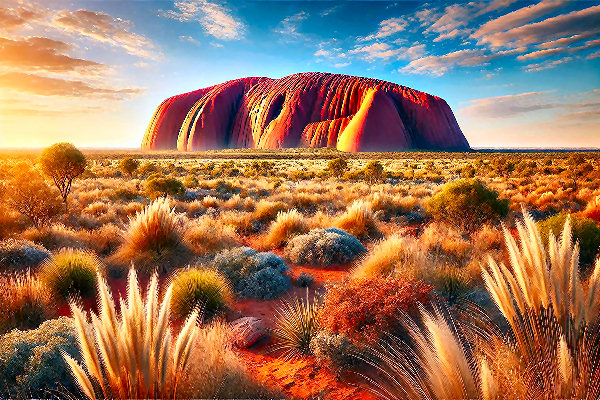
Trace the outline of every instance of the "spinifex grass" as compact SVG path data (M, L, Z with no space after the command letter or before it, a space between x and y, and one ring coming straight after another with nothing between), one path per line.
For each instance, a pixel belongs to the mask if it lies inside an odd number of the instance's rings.
M275 349L282 350L286 358L290 358L309 353L311 339L318 333L320 325L319 318L320 301L315 298L310 301L307 289L305 300L297 298L282 300L281 305L276 311L275 318L275 328L273 331L276 342Z

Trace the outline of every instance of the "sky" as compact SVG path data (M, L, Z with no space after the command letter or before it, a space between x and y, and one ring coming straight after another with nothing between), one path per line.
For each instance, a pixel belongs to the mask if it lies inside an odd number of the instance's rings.
M257 1L179 0L175 1L115 0L79 1L43 0L0 0L0 147L40 147L64 140L81 147L138 148L154 109L168 96L247 76L265 76L276 78L299 72L316 71L371 77L390 81L442 97L449 103L465 136L473 148L596 148L600 147L600 2L552 0L534 1L495 0L452 3L396 1Z

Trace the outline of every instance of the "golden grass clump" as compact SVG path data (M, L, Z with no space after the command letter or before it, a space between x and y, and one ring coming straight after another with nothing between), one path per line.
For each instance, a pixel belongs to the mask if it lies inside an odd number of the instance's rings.
M263 242L264 247L269 249L281 247L286 244L289 239L296 235L308 232L309 228L307 223L303 215L295 209L287 211L282 211L278 212L276 220L271 224Z
M357 279L394 274L398 270L403 270L403 274L408 275L414 275L417 270L424 268L430 264L426 252L424 252L417 239L410 237L397 235L393 235L377 243L371 251L362 259L358 265L352 272L352 278Z
M316 297L309 301L308 288L306 294L306 300L295 297L290 299L282 300L280 306L275 312L275 317L273 333L276 342L275 349L282 350L286 358L291 358L310 353L310 343L312 339L319 331L320 325L319 311L322 303Z
M68 248L63 248L42 263L39 269L39 279L56 295L63 299L67 299L73 296L78 297L86 297L92 295L96 288L97 282L97 275L103 271L103 266L100 260L93 252L85 250Z
M344 213L333 220L333 225L353 235L362 240L367 239L379 238L381 235L378 225L378 221L369 203L361 200L355 200L347 209Z
M0 334L15 328L22 330L36 328L44 321L51 318L55 315L55 306L51 292L45 284L28 270L24 273L6 274L0 275Z
M176 273L172 280L173 290L171 308L174 315L179 318L185 318L197 309L201 310L204 317L210 318L226 310L229 304L233 299L233 292L226 277L216 270L205 268L188 268L190 269L181 270Z
M74 303L71 304L83 366L63 352L63 356L81 390L89 399L104 398L176 398L177 387L190 363L190 354L198 334L197 318L198 311L193 312L187 319L176 336L169 324L173 289L170 285L159 304L158 275L153 275L148 285L145 298L139 286L134 268L129 271L127 298L120 301L120 313L116 312L116 304L105 281L100 277L98 288L99 314L93 314L90 323L83 310Z
M183 239L185 232L186 221L171 208L168 199L158 198L135 216L129 220L129 224L123 236L124 242L115 254L115 260L125 264L131 262L143 269L148 269L156 263L163 264L161 269L166 270L166 265L175 263L175 258L184 258L187 254L187 250L183 244Z
M192 399L240 398L283 398L281 394L267 388L255 380L246 369L233 350L230 329L228 325L219 320L200 329L194 346L191 350L189 366L179 385L177 393L179 398Z
M217 252L221 250L239 246L241 243L240 239L234 228L210 217L201 217L190 224L184 235L184 241L196 254L203 255Z

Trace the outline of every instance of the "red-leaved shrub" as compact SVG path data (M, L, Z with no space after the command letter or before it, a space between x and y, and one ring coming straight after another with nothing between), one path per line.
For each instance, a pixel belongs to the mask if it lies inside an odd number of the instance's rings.
M335 334L342 334L359 344L367 344L376 342L384 333L389 332L393 333L400 324L399 319L401 312L411 313L417 310L418 303L424 304L430 301L433 287L419 281L399 279L390 276L359 279L347 281L330 289L325 298L321 314L321 323L323 328Z

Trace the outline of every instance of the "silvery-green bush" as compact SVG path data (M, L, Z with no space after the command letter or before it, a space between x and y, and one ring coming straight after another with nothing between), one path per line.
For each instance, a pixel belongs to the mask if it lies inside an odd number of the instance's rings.
M306 234L294 237L290 241L286 247L285 252L286 257L295 264L326 266L334 264L345 264L353 261L361 254L367 250L357 238L340 229L334 228L328 229L315 229Z
M11 267L16 266L31 267L35 267L50 256L50 254L46 248L33 242L28 240L7 239L0 242L0 267Z
M76 359L79 359L79 351L75 337L75 331L71 318L63 317L57 319L46 321L37 329L25 331L15 329L0 337L0 398L43 398L56 396L57 390L63 392L78 393L74 381L62 356L61 351L65 352Z
M269 252L258 252L248 247L241 247L219 252L213 260L212 267L223 273L231 282L234 290L238 295L265 300L279 297L289 289L290 285L289 279L286 274L289 269L281 257Z

